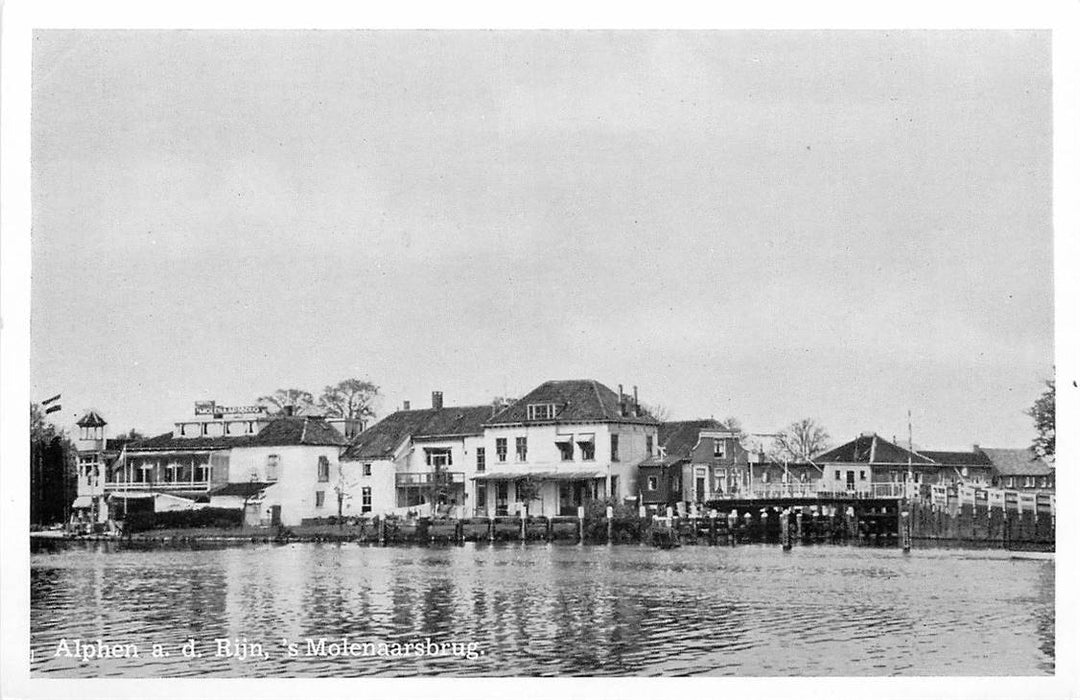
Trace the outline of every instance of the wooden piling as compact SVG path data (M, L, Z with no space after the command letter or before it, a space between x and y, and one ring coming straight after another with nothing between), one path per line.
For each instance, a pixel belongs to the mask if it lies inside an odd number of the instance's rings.
M495 516L488 517L488 538L489 542L493 542L495 539Z
M614 515L612 506L608 506L606 509L606 521L607 519L606 527L607 543L611 545L613 537L613 523Z
M801 543L804 539L803 510L800 507L795 514L796 527L795 538Z
M781 513L780 528L780 534L783 551L790 551L792 547L790 521L790 512L788 509L784 509Z
M386 529L385 516L379 516L378 523L378 542L380 546L386 546Z
M584 507L580 506L577 508L578 530L578 543L581 544L584 542Z
M524 543L527 539L527 513L525 509L520 510L520 540Z
M899 535L902 551L906 552L910 552L911 548L911 527L910 512L908 508L904 506L899 515Z
M716 509L711 509L709 515L709 537L710 545L715 546L716 544L716 525L717 513Z

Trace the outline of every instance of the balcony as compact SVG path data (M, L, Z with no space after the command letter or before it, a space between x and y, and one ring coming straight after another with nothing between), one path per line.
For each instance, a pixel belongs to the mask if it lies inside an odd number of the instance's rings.
M397 487L418 486L465 485L465 474L461 472L451 472L441 471L439 472L409 472L396 474L395 481Z
M175 482L161 481L107 481L104 486L106 492L123 491L143 491L166 492L189 491L208 491L210 487L209 481L179 481Z

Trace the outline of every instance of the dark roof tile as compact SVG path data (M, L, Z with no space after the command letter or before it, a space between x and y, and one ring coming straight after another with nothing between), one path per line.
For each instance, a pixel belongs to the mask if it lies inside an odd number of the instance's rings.
M372 459L381 459L391 455L403 441L410 438L417 439L441 437L455 437L481 434L483 422L491 418L493 408L489 405L478 406L452 407L399 411L389 415L357 436L342 458L351 460Z
M996 472L1002 475L1037 476L1049 475L1054 473L1054 469L1046 462L1037 456L1031 448L980 448L993 465Z
M940 464L948 466L955 466L984 467L988 468L992 466L991 462L984 453L980 452L952 451L940 451L918 450L920 454Z
M547 381L534 389L489 420L486 425L502 425L528 423L620 422L625 423L646 423L657 424L656 420L646 415L636 416L623 416L620 405L620 398L617 393L598 381L587 380L569 380ZM532 404L555 404L555 416L553 420L528 420L528 406ZM632 398L627 398L628 405L632 405Z
M861 436L838 447L829 450L815 457L814 462L864 463L869 464L907 464L910 458L911 463L928 465L934 463L931 459L905 449L886 440L875 434Z

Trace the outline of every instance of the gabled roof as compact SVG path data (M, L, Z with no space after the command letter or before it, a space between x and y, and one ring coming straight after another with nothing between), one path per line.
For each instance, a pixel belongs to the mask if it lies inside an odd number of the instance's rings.
M101 427L107 425L106 421L94 410L89 410L76 423L79 427Z
M305 445L312 446L343 446L348 443L338 430L322 419L307 417L289 417L283 416L271 420L255 435L207 437L176 437L172 431L150 438L129 443L126 448L130 451L193 451L220 450L238 447Z
M631 415L623 416L620 405L620 398L616 392L594 380L551 380L543 383L499 413L485 424L490 426L529 423L609 422L658 424L656 420L646 415L635 416ZM555 404L555 418L548 420L529 420L527 407L532 404ZM628 406L632 405L632 399L627 399Z
M962 466L989 468L992 464L985 454L980 451L974 451L970 452L962 451L940 451L918 450L920 454L940 464L947 466L964 467Z
M726 426L720 422L713 419L699 419L699 420L664 422L659 425L658 438L658 447L663 449L663 457L653 456L644 461L640 466L668 466L689 458L694 448L698 443L701 430L728 430Z
M896 464L909 464L909 458L912 464L921 464L930 465L935 464L932 460L917 453L909 451L882 438L876 434L863 434L854 440L820 454L814 458L814 462L829 463Z
M406 439L429 439L439 437L460 437L482 434L484 421L491 418L493 408L489 405L476 406L451 407L398 411L386 417L357 436L342 457L349 460L380 459L391 456Z
M996 472L1002 475L1037 476L1049 475L1054 473L1054 469L1046 462L1035 454L1031 448L978 448L981 452L985 454L992 464Z

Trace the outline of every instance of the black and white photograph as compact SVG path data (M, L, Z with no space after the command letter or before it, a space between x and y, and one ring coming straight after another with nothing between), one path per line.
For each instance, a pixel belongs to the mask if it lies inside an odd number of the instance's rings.
M445 26L424 20L260 23L253 8L245 23L35 21L4 32L27 65L5 61L5 108L22 93L24 116L5 121L5 188L4 234L5 292L5 379L4 450L5 559L24 565L5 574L4 655L25 679L3 697L99 696L86 679L191 682L173 690L203 697L234 693L214 679L270 680L468 678L471 698L492 678L528 678L523 692L545 692L544 678L698 677L704 685L567 689L573 694L803 694L849 682L844 692L1068 698L1080 690L1068 657L1076 527L1067 463L1058 492L1057 386L1075 406L1077 341L1068 278L1077 235L1058 207L1075 162L1075 124L1061 121L1074 98L1076 65L1061 65L1063 35L1050 20L892 24L665 22L467 22ZM434 686L347 686L349 692L433 692Z

